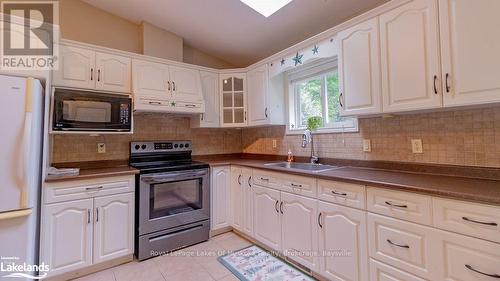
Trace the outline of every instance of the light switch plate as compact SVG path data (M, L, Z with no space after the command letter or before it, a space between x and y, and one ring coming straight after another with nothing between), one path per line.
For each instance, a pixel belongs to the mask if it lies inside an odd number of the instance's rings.
M97 149L98 153L105 153L106 151L106 147L105 143L98 143L97 145Z
M366 152L371 152L371 140L369 139L363 139L363 151Z
M278 140L274 139L272 141L272 146L273 148L277 148L277 141Z
M412 152L416 154L420 154L423 153L423 149L422 140L420 139L413 139L411 140L412 148Z

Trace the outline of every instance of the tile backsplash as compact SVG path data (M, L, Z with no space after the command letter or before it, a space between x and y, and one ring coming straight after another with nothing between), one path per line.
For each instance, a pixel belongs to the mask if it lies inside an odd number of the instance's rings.
M367 160L378 160L473 166L500 167L500 107L473 109L402 115L386 118L382 117L359 119L359 133L318 134L314 136L316 154L321 157ZM301 135L285 135L286 130L285 126L242 129L243 153L279 154L284 156L290 148L295 156L310 156L310 147L301 148ZM423 143L423 154L412 154L411 144L411 139L421 139ZM363 152L363 139L371 139L372 152ZM277 141L277 147L273 148L273 140Z
M208 129L190 128L190 119L186 117L181 117L176 115L154 114L136 114L134 117L134 134L126 135L122 134L118 135L101 135L97 136L66 134L64 135L54 135L52 143L52 163L104 160L121 160L129 158L129 145L130 141L156 140L193 140L193 154L197 155L212 154L239 153L242 151L241 130L237 129ZM101 154L97 153L97 143L106 143L106 153Z
M368 160L380 160L493 167L500 167L500 107L471 109L402 115L388 118L377 117L359 120L359 132L353 133L320 134L315 136L315 146L318 156L323 157ZM278 126L238 129L190 129L189 118L172 115L148 114L139 114L134 117L134 135L101 135L96 137L84 135L54 135L52 145L52 162L65 162L125 159L129 158L129 142L135 140L189 139L193 141L194 155L237 153L277 154L285 155L290 148L296 156L308 156L310 152L309 147L304 149L300 147L301 135L286 135L285 126ZM423 143L423 154L413 154L411 150L411 139L421 139ZM372 151L368 153L362 151L363 139L371 139ZM106 142L106 153L101 154L97 153L97 143ZM277 147L273 149L273 140L276 140Z

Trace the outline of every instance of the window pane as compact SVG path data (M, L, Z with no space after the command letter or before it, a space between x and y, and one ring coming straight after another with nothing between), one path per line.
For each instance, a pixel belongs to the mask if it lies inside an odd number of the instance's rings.
M298 100L300 105L299 116L299 121L300 127L306 127L307 123L307 119L312 116L322 116L321 88L321 79L313 79L300 83L297 85L298 89Z
M339 97L339 88L338 73L332 73L327 75L326 80L327 90L326 88L327 102L327 109L328 111L326 115L327 119L325 123L329 123L336 122L341 120L339 114L340 110Z

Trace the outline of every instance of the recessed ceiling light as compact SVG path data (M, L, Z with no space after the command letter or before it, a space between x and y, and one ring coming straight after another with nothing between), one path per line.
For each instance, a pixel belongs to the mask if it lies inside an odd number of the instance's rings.
M291 2L293 0L239 0L242 2L253 9L261 14L266 17L268 17Z

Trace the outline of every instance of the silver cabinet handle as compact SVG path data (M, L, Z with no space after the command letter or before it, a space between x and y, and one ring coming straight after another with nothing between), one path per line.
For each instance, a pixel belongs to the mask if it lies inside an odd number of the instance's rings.
M437 79L437 75L434 75L434 81L433 79L434 83L433 81L434 93L437 94L438 94L437 85L436 86Z
M168 89L169 92L171 89L170 81L167 81Z
M99 68L98 71L98 76L97 81L100 82L100 74L101 72Z
M91 222L91 213L90 209L87 209L87 223L90 224Z
M204 114L202 113L200 117L200 118L203 122L204 118Z
M279 209L280 209L280 213L283 214L284 214L283 210L283 206L284 202L282 201L281 201Z
M251 175L248 179L248 183L249 187L252 187L252 182L251 184L252 177Z
M469 264L465 264L465 266L468 270L484 275L489 277L494 278L500 279L500 275L496 274L488 274L475 269L470 265Z
M276 200L275 205L275 209L278 214L280 213L278 207L279 200Z
M406 248L408 249L411 247L408 245L403 245L392 242L390 239L387 239L387 242L392 245L402 248Z
M99 222L99 208L96 208L96 222Z
M497 226L498 224L494 222L483 222L475 220L470 219L466 217L462 217L463 220L466 221L478 224L493 226Z
M445 78L445 84L446 92L449 93L451 88L449 84L449 78L450 74L448 73L446 73Z
M265 111L265 117L268 118L268 109L266 106Z
M341 196L345 196L343 197L347 196L347 193L338 192L333 190L330 192L335 195Z
M402 208L408 208L408 206L407 205L399 204L395 204L388 201L385 201L385 204L393 207Z
M185 107L191 108L195 108L197 106L193 104L185 104Z
M149 101L149 104L152 105L161 105L161 102L157 102Z
M266 178L264 178L260 177L260 180L268 182L270 179Z
M322 213L320 212L318 216L318 224L320 228L323 228L323 225L321 224L322 218Z
M173 87L173 91L176 91L176 87L175 82L172 82Z
M238 184L241 185L242 184L241 181L241 177L242 177L241 173L238 177Z
M91 77L90 75L90 80L93 81L93 75L94 69L92 68L90 69Z
M292 188L293 187L297 187L300 188L303 186L301 184L297 184L291 183Z
M99 186L97 187L88 187L87 186L86 191L97 191L103 189L103 186Z
M342 109L343 107L342 99L343 97L343 93L341 92L339 96L339 104Z

